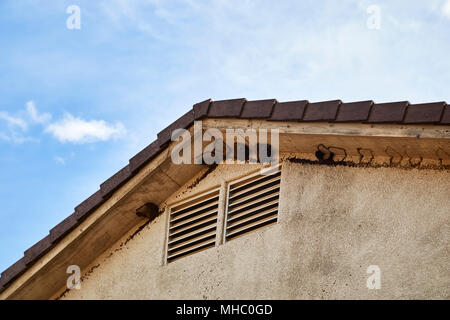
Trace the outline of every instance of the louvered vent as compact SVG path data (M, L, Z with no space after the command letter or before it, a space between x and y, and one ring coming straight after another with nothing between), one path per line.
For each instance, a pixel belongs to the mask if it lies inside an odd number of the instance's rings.
M167 261L170 262L174 260L197 252L211 247L215 246L217 223L219 193L219 189L215 190L199 195L171 208L169 231L168 244Z
M281 168L280 167L269 174L260 175L262 174L255 175L235 183L229 186L227 215L226 240L229 240L257 229L277 222L281 174Z

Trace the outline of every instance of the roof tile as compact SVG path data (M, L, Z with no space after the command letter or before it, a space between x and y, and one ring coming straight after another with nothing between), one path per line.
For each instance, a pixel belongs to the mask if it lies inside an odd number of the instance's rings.
M408 106L405 117L403 123L437 123L441 120L442 113L445 106L445 102L437 102L435 103L413 104Z
M158 136L159 146L162 147L164 146L171 141L172 132L175 130L180 129L185 129L189 127L194 121L194 112L192 109L186 113L167 127L160 132L159 131Z
M62 237L72 230L77 226L78 222L76 218L75 213L73 213L53 228L50 231L50 239L52 243L56 242Z
M82 220L93 210L100 206L103 202L104 201L100 190L98 190L88 198L85 200L75 208L75 216L78 221Z
M49 251L52 246L52 242L50 236L51 235L48 235L42 239L34 245L24 252L24 256L25 262L27 265L33 262L44 254Z
M239 117L241 113L243 105L247 100L243 98L239 99L234 99L217 101L213 101L210 106L208 114L208 117L214 118L227 117Z
M341 100L331 100L333 101L328 101L312 103L308 104L302 120L305 121L331 121L335 120L336 115L340 104L341 104Z
M446 105L441 119L440 124L444 124L449 125L450 123L450 105Z
M243 109L241 113L241 118L269 118L271 115L273 108L274 104L277 102L275 99L270 99L268 100L259 100L249 101L244 104Z
M401 102L395 102L375 104L372 107L368 122L371 123L393 123L402 121L407 107L409 103L408 101L403 101Z
M296 101L277 103L275 104L274 109L272 115L268 120L275 121L297 121L302 119L306 105L309 103L306 99L301 101Z
M211 99L207 99L207 100L201 102L194 105L193 108L194 114L194 118L195 120L199 120L207 116L208 114L209 107L212 101Z
M342 103L339 108L339 111L336 117L335 122L348 122L367 121L369 116L370 110L374 102L370 100L371 101L363 101L348 103Z
M159 153L160 149L161 150L159 146L160 144L158 140L156 140L149 145L129 160L130 171L134 173L136 172L140 169L146 164L155 156Z
M23 257L4 271L1 274L0 283L1 287L6 285L26 270L25 258Z
M130 167L131 166L127 165L112 176L100 185L100 188L102 196L105 197L107 196L116 190L122 185L131 177L131 172Z

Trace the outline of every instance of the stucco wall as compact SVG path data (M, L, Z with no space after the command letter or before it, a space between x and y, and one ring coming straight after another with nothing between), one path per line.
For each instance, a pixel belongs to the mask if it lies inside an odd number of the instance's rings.
M278 223L221 245L175 261L166 265L162 263L166 217L164 213L127 241L133 230L95 262L81 284L81 290L68 291L62 298L75 299L268 299L333 299L392 298L397 299L450 298L449 218L450 212L450 175L448 171L384 168L357 168L301 164L283 162L279 219ZM193 189L183 188L177 198L182 198L217 184L222 180L237 177L249 170L248 166L236 165L224 165L214 170ZM381 290L369 290L366 286L368 265L378 265L381 270Z

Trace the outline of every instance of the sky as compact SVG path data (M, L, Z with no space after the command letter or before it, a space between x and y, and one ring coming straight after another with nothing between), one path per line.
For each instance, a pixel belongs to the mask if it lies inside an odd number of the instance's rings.
M407 100L413 103L450 100L450 0L407 1L305 0L260 0L172 0L0 0L0 272L23 256L23 252L46 235L49 230L73 212L73 208L98 189L101 183L129 162L130 158L155 139L157 133L186 112L194 104L209 98L216 100L236 98L259 99L275 98L279 101L302 100L316 101L340 99L346 101L372 100L382 102Z

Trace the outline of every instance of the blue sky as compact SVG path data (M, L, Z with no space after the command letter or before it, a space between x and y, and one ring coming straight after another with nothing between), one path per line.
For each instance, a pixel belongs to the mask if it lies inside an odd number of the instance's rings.
M450 0L412 1L327 1L179 0L175 1L143 0L58 0L1 0L0 5L0 190L0 271L22 257L24 251L47 234L49 229L73 212L73 208L97 189L102 182L127 163L128 159L156 138L158 132L189 109L195 103L211 97L216 100L243 97L250 99L275 98L282 101L307 99L311 101L338 99L349 101L372 99L378 102L408 100L413 103L450 100ZM65 24L70 15L65 11L70 4L80 6L81 29L68 29ZM379 28L373 28L373 12L367 9L375 5L379 10Z

